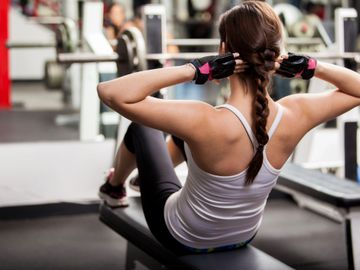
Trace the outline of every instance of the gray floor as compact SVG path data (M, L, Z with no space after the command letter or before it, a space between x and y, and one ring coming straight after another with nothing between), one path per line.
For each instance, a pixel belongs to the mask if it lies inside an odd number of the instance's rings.
M31 219L4 220L0 222L0 254L1 270L35 269L114 269L121 270L125 268L126 241L108 228L99 221L97 213L82 214L50 217L39 217ZM261 230L252 244L296 269L307 270L321 269L334 270L347 269L345 249L344 229L343 225L334 222L306 210L300 209L290 201L286 199L274 199L269 201ZM147 269L138 262L136 269Z
M28 142L70 140L78 140L79 137L78 124L64 125L59 126L55 124L56 117L60 115L72 115L73 112L69 110L33 110L29 111L25 110L13 110L9 111L0 111L0 143Z
M64 104L62 100L62 93L59 91L48 91L42 82L16 82L12 84L12 101L13 107L9 110L0 110L0 143L49 141L66 140L76 140L79 138L78 123L74 122L66 125L56 125L56 119L58 116L69 115L73 115L77 113L75 109L70 109L68 105Z
M31 110L62 110L68 107L63 101L64 97L63 93L59 90L51 90L47 89L42 81L17 81L11 83L11 101L14 109Z
M297 269L305 270L322 269L335 269L333 270L347 269L347 263L345 239L345 229L344 224L337 223L310 211L298 208L295 204L284 200L271 200L268 205L263 223L258 236L254 240L253 245L276 258Z
M98 221L96 214L82 214L84 215L32 219L0 222L0 268L4 270L37 269L85 269L89 270L94 269L124 269L124 262L126 241L117 235Z

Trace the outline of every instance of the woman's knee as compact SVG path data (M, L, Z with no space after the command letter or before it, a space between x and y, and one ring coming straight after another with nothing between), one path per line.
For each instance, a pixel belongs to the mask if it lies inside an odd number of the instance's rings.
M164 134L162 131L149 127L136 123L131 123L129 127L129 131L134 137L141 138L141 139L146 141L148 137L151 140L158 138L164 139Z
M135 144L141 142L141 144L146 143L146 144L150 144L160 142L162 143L164 140L164 134L162 131L145 126L134 122L132 122L129 126L124 138L124 142L129 151L133 153L135 152Z
M150 131L155 130L151 128L137 123L133 122L129 125L128 132L129 132L133 134L145 134L149 132Z
M141 128L141 125L140 125L136 123L132 122L129 126L125 134L124 139L124 144L129 151L134 154L135 153L134 138L134 134L137 134Z

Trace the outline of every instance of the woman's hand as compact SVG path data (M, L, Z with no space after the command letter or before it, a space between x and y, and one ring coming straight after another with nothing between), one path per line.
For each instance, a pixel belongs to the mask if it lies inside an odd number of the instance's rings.
M288 59L288 55L280 55L275 61L275 72L279 69L282 62L286 59Z
M236 62L235 66L234 73L239 73L243 72L248 68L248 64L240 58L240 54L238 53L234 53L233 55L235 59L235 64Z
M289 78L301 78L305 80L309 80L314 76L317 63L316 59L312 58L308 56L304 55L289 53L287 58L283 58L281 62L277 63L280 64L276 70L276 74Z
M237 73L241 72L246 68L246 64L239 58L239 53L227 53L221 55L213 56L209 56L193 60L190 62L194 67L196 71L193 81L194 80L196 84L204 84L206 81L215 79L217 80L225 78L233 74L233 73Z

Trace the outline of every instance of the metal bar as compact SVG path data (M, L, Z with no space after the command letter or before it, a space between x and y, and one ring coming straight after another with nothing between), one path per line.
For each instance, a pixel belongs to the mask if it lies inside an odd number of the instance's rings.
M66 64L79 63L103 62L109 62L116 61L119 59L118 55L115 53L111 55L97 55L93 53L60 53L57 58L57 62ZM192 59L210 55L216 55L218 52L205 52L203 53L186 53L164 54L147 54L146 59L149 60L190 60Z
M79 63L106 62L110 62L117 61L119 57L116 53L109 55L97 55L93 53L59 53L57 57L57 61L60 63L66 64Z
M64 23L66 19L63 17L57 16L59 17L31 17L29 18L31 22L36 23L49 25L53 25L60 24Z
M286 38L285 43L288 45L315 45L324 44L324 43L321 38Z
M348 269L353 270L354 270L355 267L354 264L353 247L352 242L352 228L351 219L349 218L348 217L345 221L345 227L346 245L347 253L348 265Z
M186 46L218 46L220 42L220 39L197 39L193 38L191 39L171 39L167 40L167 45Z
M6 46L7 48L12 49L34 48L54 48L56 45L55 41L42 41L44 42L38 41L31 41L27 42L17 41L7 41Z
M200 58L205 56L214 55L218 54L218 52L200 52L192 53L188 52L190 53L175 53L169 54L147 54L146 59L149 60L191 60L196 58Z
M357 135L358 123L356 122L345 122L344 125L344 144L345 154L344 152L345 160L345 178L353 180L357 182Z
M347 52L343 53L333 52L301 52L301 54L309 55L310 56L317 59L331 59L335 60L338 59L353 59L357 62L360 62L360 53L356 52Z
M186 46L218 46L220 43L220 39L197 39L193 38L191 39L171 39L167 40L167 45ZM287 38L286 40L286 44L291 45L314 45L323 44L323 41L319 38Z
M190 39L171 39L167 40L167 45L184 46L218 46L220 42L220 39L198 39L192 38ZM323 41L319 38L287 38L286 40L286 44L289 45L316 45L323 44ZM118 42L117 39L111 39L113 40L109 40L109 41L112 46L116 46Z
M360 270L360 236L359 232L360 224L360 207L354 207L350 209L350 210L346 220L346 232L347 250L349 269Z
M203 57L204 56L212 55L216 55L218 53L216 52L197 52L193 53L189 52L188 53L184 53L164 54L147 54L147 59L150 60L177 60L181 59L186 60ZM360 53L351 53L353 52L345 53L336 53L326 52L322 53L314 52L302 52L302 54L304 54L308 55L317 59L353 59L356 61L360 62Z
M62 53L58 55L57 62L70 64L73 63L79 63L102 62L109 62L118 60L118 56L116 53L109 55L97 55L93 53ZM206 56L212 55L216 55L218 52L195 52L193 53L190 52L186 53L159 54L147 54L146 57L147 60L189 60ZM332 53L326 52L322 53L306 52L302 54L308 55L317 59L354 59L360 63L360 53Z

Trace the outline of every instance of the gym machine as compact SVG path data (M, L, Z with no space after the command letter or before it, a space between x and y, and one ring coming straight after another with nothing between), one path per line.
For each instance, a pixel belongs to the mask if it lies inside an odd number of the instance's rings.
M62 17L34 17L29 19L30 23L45 25L54 29L55 37L55 41L42 41L18 42L10 40L7 41L6 45L8 49L51 48L55 48L58 53L66 53L75 52L78 46L78 41L76 25L73 19ZM69 89L64 89L63 81L65 80L66 66L61 65L54 60L49 60L45 62L44 71L44 82L47 88L51 90L57 89L61 89L65 92L70 91Z
M357 170L356 153L351 153L356 150L356 143L349 147L349 137L356 137L356 132L353 128L345 129L347 122L357 122L359 118L359 113L358 108L356 108L338 117L334 123L336 127L325 127L325 124L317 127L308 133L302 140L297 147L293 157L293 162L301 165L309 169L320 169L326 172L331 172L342 178L345 177L357 181ZM354 43L349 36L345 34L350 26L356 23L357 14L355 10L350 8L339 8L335 10L335 41L325 54L336 54L353 55L354 58L323 59L339 65L346 65L348 60L356 66L359 62L359 57L358 53L354 53ZM315 78L308 83L308 93L317 93L334 87L327 83ZM352 36L357 35L357 33L352 33ZM331 148L327 147L331 144Z
M138 29L134 28L130 28L124 32L122 36L117 41L117 53L112 52L107 54L81 53L59 53L56 58L60 63L64 63L69 65L73 63L87 63L116 62L119 75L146 69L147 61L152 60L164 61L165 60L189 60L211 54L216 54L216 51L190 53L192 52L171 54L160 50L156 53L146 51L146 39ZM342 136L336 135L342 132L342 127L345 121L353 121L358 115L357 111L353 116L347 115L346 117L339 120L338 125L340 128L335 130L336 133L334 139L330 144L339 146L335 153L337 159L333 161L328 160L324 163L317 163L311 160L312 156L310 151L312 143L316 139L314 136L317 131L309 134L299 145L293 157L294 162L310 168L338 168L343 166L342 156L341 151L343 151L342 144ZM318 59L335 62L341 62L345 59L350 59L360 63L360 54L355 52L347 52L343 49L344 39L344 33L336 32L336 40L328 50L324 52L304 52ZM203 45L211 45L215 46L220 43L218 39L182 39L166 40L164 36L157 44L175 44L180 46ZM310 39L305 37L297 38L288 38L288 43L293 46L306 43L311 44L322 41L322 38ZM352 9L341 10L336 12L343 15L336 17L336 25L339 25L346 20L347 16L354 17L356 13ZM121 118L118 133L118 141L121 141L126 129L128 123L125 118ZM317 91L320 89L326 89L327 86L319 84L319 81L314 79L310 83L309 92ZM321 149L317 149L317 153L324 153ZM92 105L83 103L88 108ZM89 117L86 121L94 121ZM92 110L95 116L95 106ZM326 160L323 156L320 160ZM341 26L335 29L342 29ZM334 156L328 153L327 156Z
M52 60L45 63L44 71L44 82L48 89L62 89L64 94L64 98L67 102L71 94L72 104L75 108L80 107L80 115L58 115L55 120L57 124L62 125L75 122L79 122L80 140L93 140L98 138L99 132L99 114L100 102L95 91L89 91L89 89L95 89L99 81L98 76L104 74L114 74L113 77L116 76L116 63L104 63L86 62L82 64L77 75L80 75L80 82L74 88L73 75L71 73L71 65L64 64ZM57 54L68 53L75 53L80 46L84 50L91 51L92 55L108 53L112 55L113 51L102 32L103 28L103 7L101 2L93 3L87 2L83 3L82 42L79 42L78 31L75 21L69 18L59 17L40 17L31 18L30 21L36 23L46 25L54 28L55 36L55 41L46 43L36 42L20 43L8 41L7 47L11 49L22 48L35 48L54 47Z

